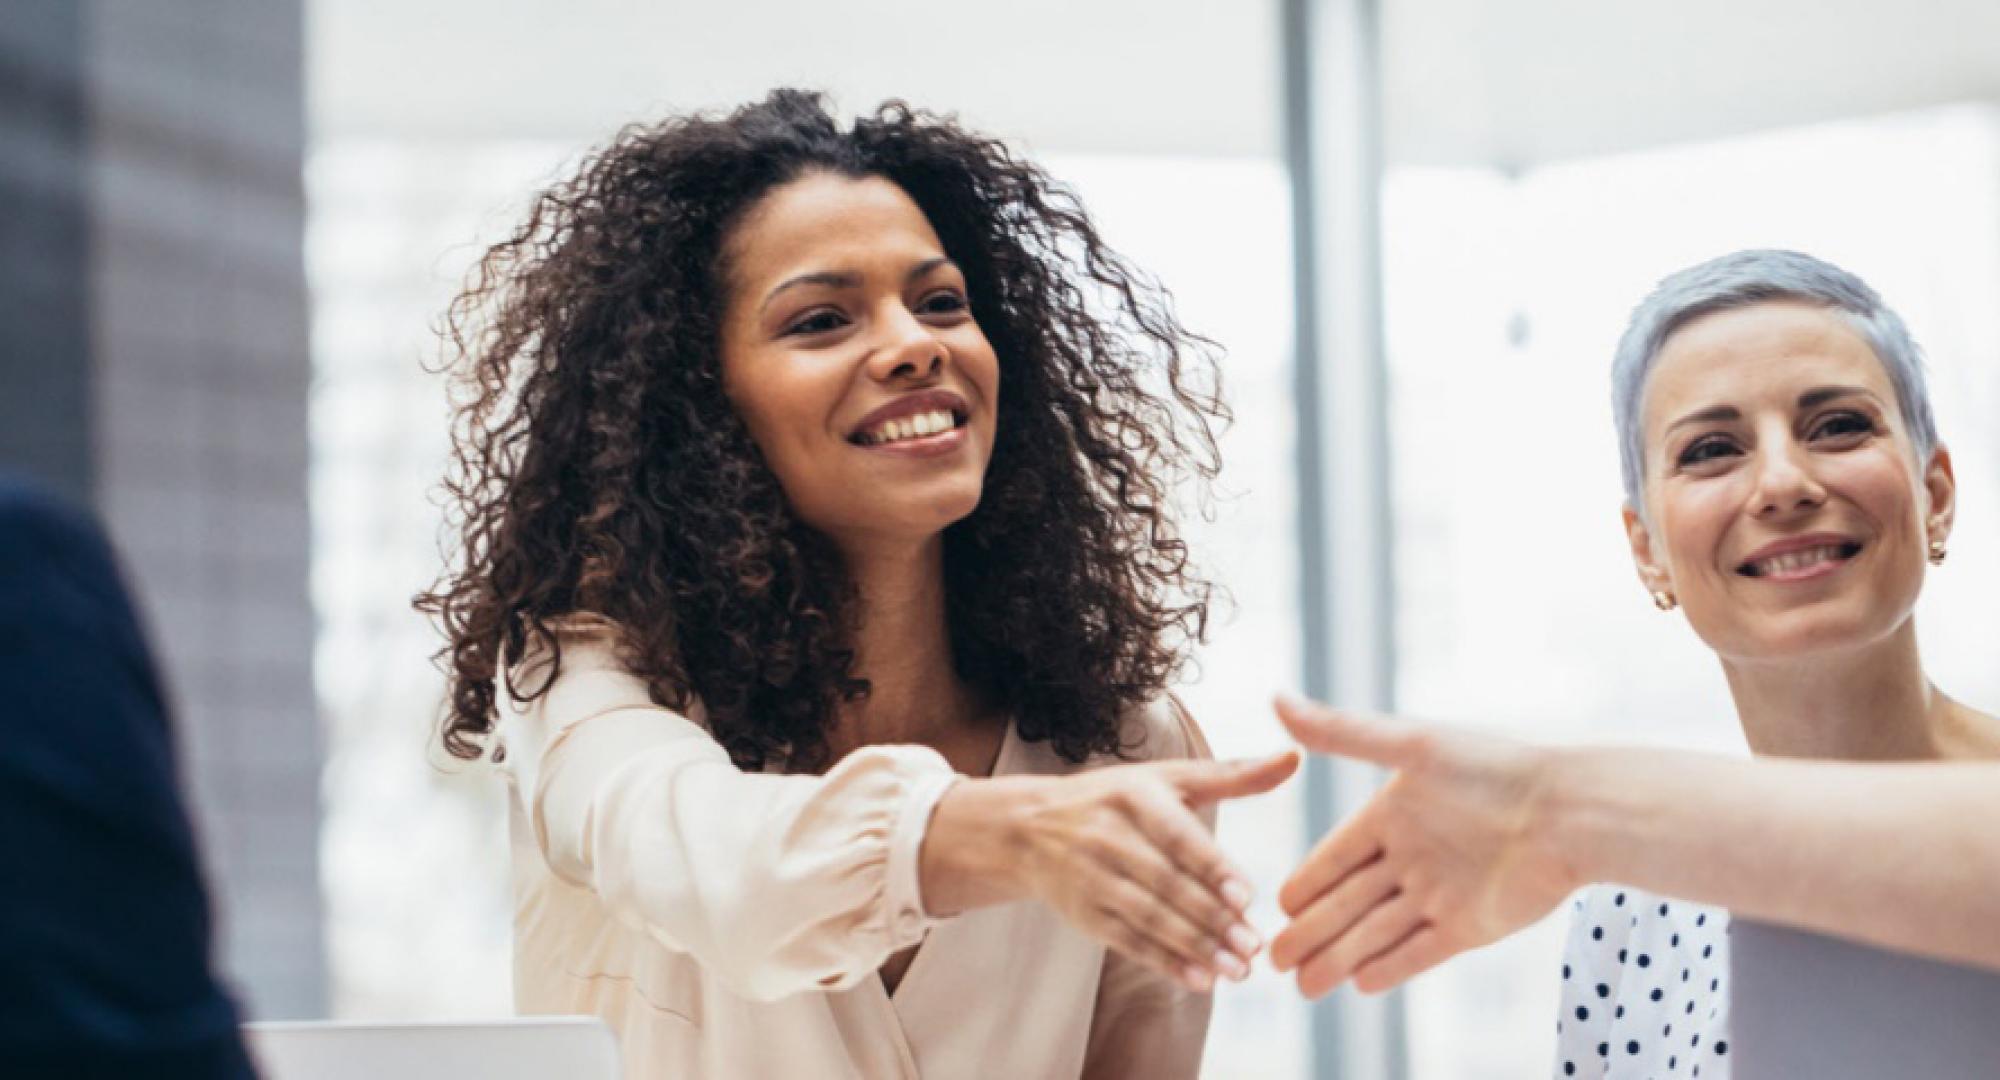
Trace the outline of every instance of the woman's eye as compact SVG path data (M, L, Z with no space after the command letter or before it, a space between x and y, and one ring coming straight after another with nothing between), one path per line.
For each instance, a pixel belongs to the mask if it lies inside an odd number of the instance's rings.
M1820 419L1811 430L1810 439L1832 438L1837 439L1869 434L1875 430L1873 422L1868 418L1858 413L1844 412L1829 415Z
M807 314L789 324L784 332L787 336L823 333L838 329L846 324L845 318L836 311L829 309L822 309Z
M1736 454L1735 446L1728 440L1720 437L1708 437L1696 441L1683 450L1678 459L1678 464L1683 467L1699 465Z
M968 302L963 295L951 290L943 290L926 295L917 305L921 314L954 314L967 310Z

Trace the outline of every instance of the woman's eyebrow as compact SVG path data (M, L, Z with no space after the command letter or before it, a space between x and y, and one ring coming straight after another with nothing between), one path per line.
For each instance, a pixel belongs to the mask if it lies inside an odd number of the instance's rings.
M1809 409L1836 400L1847 397L1863 397L1872 401L1876 400L1873 393L1861 387L1836 385L1815 388L1805 391L1799 396L1797 404L1800 409Z
M837 288L854 288L860 284L861 278L858 273L842 271L814 271L795 276L784 281L768 292L759 308L760 314L782 293L793 288L813 285Z
M861 275L851 271L815 271L797 275L782 282L767 293L759 309L760 313L771 305L780 294L795 287L816 286L835 288L855 288L861 284ZM906 280L913 282L943 266L955 266L954 261L946 256L935 256L917 264L906 274Z
M1716 405L1685 415L1668 425L1665 433L1670 434L1677 429L1688 425L1724 421L1735 421L1741 418L1741 412L1733 406Z
M942 267L956 267L955 261L946 256L937 256L925 260L915 265L906 276L906 282L913 282Z

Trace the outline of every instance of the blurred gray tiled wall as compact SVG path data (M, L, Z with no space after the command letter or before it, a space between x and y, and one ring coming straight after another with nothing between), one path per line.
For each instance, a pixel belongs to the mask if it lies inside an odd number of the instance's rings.
M312 685L313 616L308 597L307 396L310 368L304 268L302 11L300 4L259 0L32 0L10 6L0 34L0 176L9 205L44 209L0 216L0 265L6 357L0 367L0 464L28 469L96 504L132 576L175 701L182 761L215 888L222 962L256 1017L324 1016L326 980L318 864L320 737Z
M27 3L0 20L0 178L0 336L0 464L29 471L75 500L89 498L92 470L89 429L88 316L85 273L84 101L78 72L82 46L82 16L72 4Z

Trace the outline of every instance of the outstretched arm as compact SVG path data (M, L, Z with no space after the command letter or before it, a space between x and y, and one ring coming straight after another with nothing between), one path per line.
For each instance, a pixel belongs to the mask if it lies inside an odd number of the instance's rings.
M1384 765L1395 773L1367 805L1322 840L1279 894L1291 922L1272 944L1273 963L1297 971L1301 992L1319 997L1350 977L1365 991L1387 989L1467 949L1484 946L1537 920L1582 884L1608 880L1730 909L1738 914L1929 956L2000 970L2000 801L2000 764L1873 764L1735 759L1687 752L1614 748L1555 749L1456 729L1281 701L1279 717L1306 748Z
M1198 808L1268 790L1289 777L1297 761L1291 752L1261 762L1163 761L1092 770L1071 776L955 777L941 755L920 745L865 746L821 776L745 773L696 722L652 703L645 684L622 666L610 625L578 619L564 637L560 670L543 695L525 703L501 699L506 758L542 856L556 876L595 893L615 915L660 943L697 959L744 997L767 1001L810 990L844 989L873 974L891 954L920 940L931 919L1023 898L1045 902L1086 933L1192 990L1207 990L1217 975L1242 976L1257 944L1241 920L1248 889L1201 825ZM538 655L522 666L526 685L535 685L550 661Z

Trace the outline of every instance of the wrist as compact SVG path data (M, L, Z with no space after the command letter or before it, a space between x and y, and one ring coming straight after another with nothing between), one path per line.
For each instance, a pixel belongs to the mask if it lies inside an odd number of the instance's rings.
M1596 846L1588 828L1593 768L1589 750L1563 747L1540 748L1533 768L1526 835L1542 850L1567 891L1573 891L1603 878L1603 872L1595 857Z
M934 916L954 915L968 909L1020 899L1027 893L1019 851L1022 839L1018 811L1023 800L1031 795L1032 778L964 778L953 784L937 802L920 851L919 869L927 911Z

